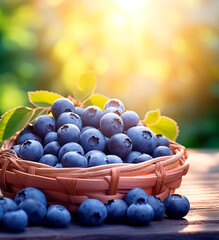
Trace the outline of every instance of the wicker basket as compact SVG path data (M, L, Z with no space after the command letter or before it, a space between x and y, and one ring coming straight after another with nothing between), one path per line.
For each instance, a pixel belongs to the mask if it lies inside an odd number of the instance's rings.
M13 198L18 191L25 187L31 186L41 189L46 196L49 204L62 204L68 208L71 212L77 211L79 204L88 198L95 198L105 203L109 200L118 198L122 199L129 190L135 187L143 188L148 195L157 195L162 201L169 195L174 193L176 188L179 188L182 180L182 176L186 174L189 168L188 156L185 147L175 142L170 142L170 147L174 154L173 156L166 156L153 159L146 162L135 164L112 164L86 168L56 168L36 162L23 160L6 150L13 146L15 137L6 141L0 152L0 182L3 195L9 197Z

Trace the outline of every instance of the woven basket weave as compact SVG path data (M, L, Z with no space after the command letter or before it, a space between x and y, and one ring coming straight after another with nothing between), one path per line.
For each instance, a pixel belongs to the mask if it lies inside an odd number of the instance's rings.
M148 161L136 164L114 164L104 165L87 168L56 168L36 162L29 161L21 159L6 150L13 146L15 137L6 141L0 152L0 184L3 195L9 197L14 198L16 193L23 188L29 186L38 188L42 190L46 196L49 204L62 204L68 208L71 212L76 212L80 203L89 198L95 198L105 203L109 200L118 198L122 199L129 190L135 187L143 188L147 194L156 196L163 200L169 195L173 194L176 188L179 188L182 180L182 176L186 174L189 168L189 163L187 153L185 147L175 142L170 142L170 147L174 154L173 156L166 156L152 159Z

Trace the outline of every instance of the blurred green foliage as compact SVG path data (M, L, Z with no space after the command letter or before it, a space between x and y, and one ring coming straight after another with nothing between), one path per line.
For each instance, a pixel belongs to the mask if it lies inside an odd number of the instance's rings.
M28 104L26 91L35 90L45 90L54 91L66 96L72 93L72 87L75 81L83 72L91 70L95 71L98 79L98 92L107 96L120 98L125 104L127 109L136 110L142 120L146 111L160 108L162 115L170 116L178 122L180 129L180 133L177 141L188 147L201 148L219 148L219 6L219 2L215 0L206 1L202 0L165 1L159 0L137 1L123 0L72 1L64 0L0 0L0 115L12 107Z

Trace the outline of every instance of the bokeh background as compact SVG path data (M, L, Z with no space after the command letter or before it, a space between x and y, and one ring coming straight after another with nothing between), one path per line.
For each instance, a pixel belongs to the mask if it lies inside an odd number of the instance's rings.
M83 73L90 70L95 71L98 81L97 92L110 97L120 98L125 104L127 109L136 110L142 120L147 110L153 110L159 107L162 114L173 118L178 122L180 129L180 134L177 141L187 147L200 148L219 148L219 0L94 0L0 0L0 115L12 107L27 104L27 91L44 89L57 92L66 96L72 93L73 82Z

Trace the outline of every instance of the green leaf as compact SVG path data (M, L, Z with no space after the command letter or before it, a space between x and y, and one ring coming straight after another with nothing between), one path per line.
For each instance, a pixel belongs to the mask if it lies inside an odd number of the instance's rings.
M45 91L32 91L28 92L29 101L34 105L40 107L50 107L56 99L63 98L63 96L59 94L53 92Z
M104 106L108 99L106 96L99 94L93 94L86 102L84 105L86 106L93 105L97 106L102 110L104 110Z
M172 119L168 117L162 116L159 121L152 125L146 125L156 134L162 134L168 138L168 139L172 140L176 140L177 137L179 133L179 129L177 123Z
M0 141L6 140L7 139L14 135L17 131L19 131L24 128L29 121L32 115L33 111L33 109L26 107L18 107L13 109L12 109L7 112L1 117L0 122Z
M157 110L147 112L144 119L144 123L147 125L149 125L157 123L160 119L161 118L160 111L159 109L155 109Z
M89 98L94 92L96 88L96 80L95 75L94 73L90 71L91 72L87 72L83 74L82 74L79 80L75 82L75 85L73 91L74 97L82 102Z

